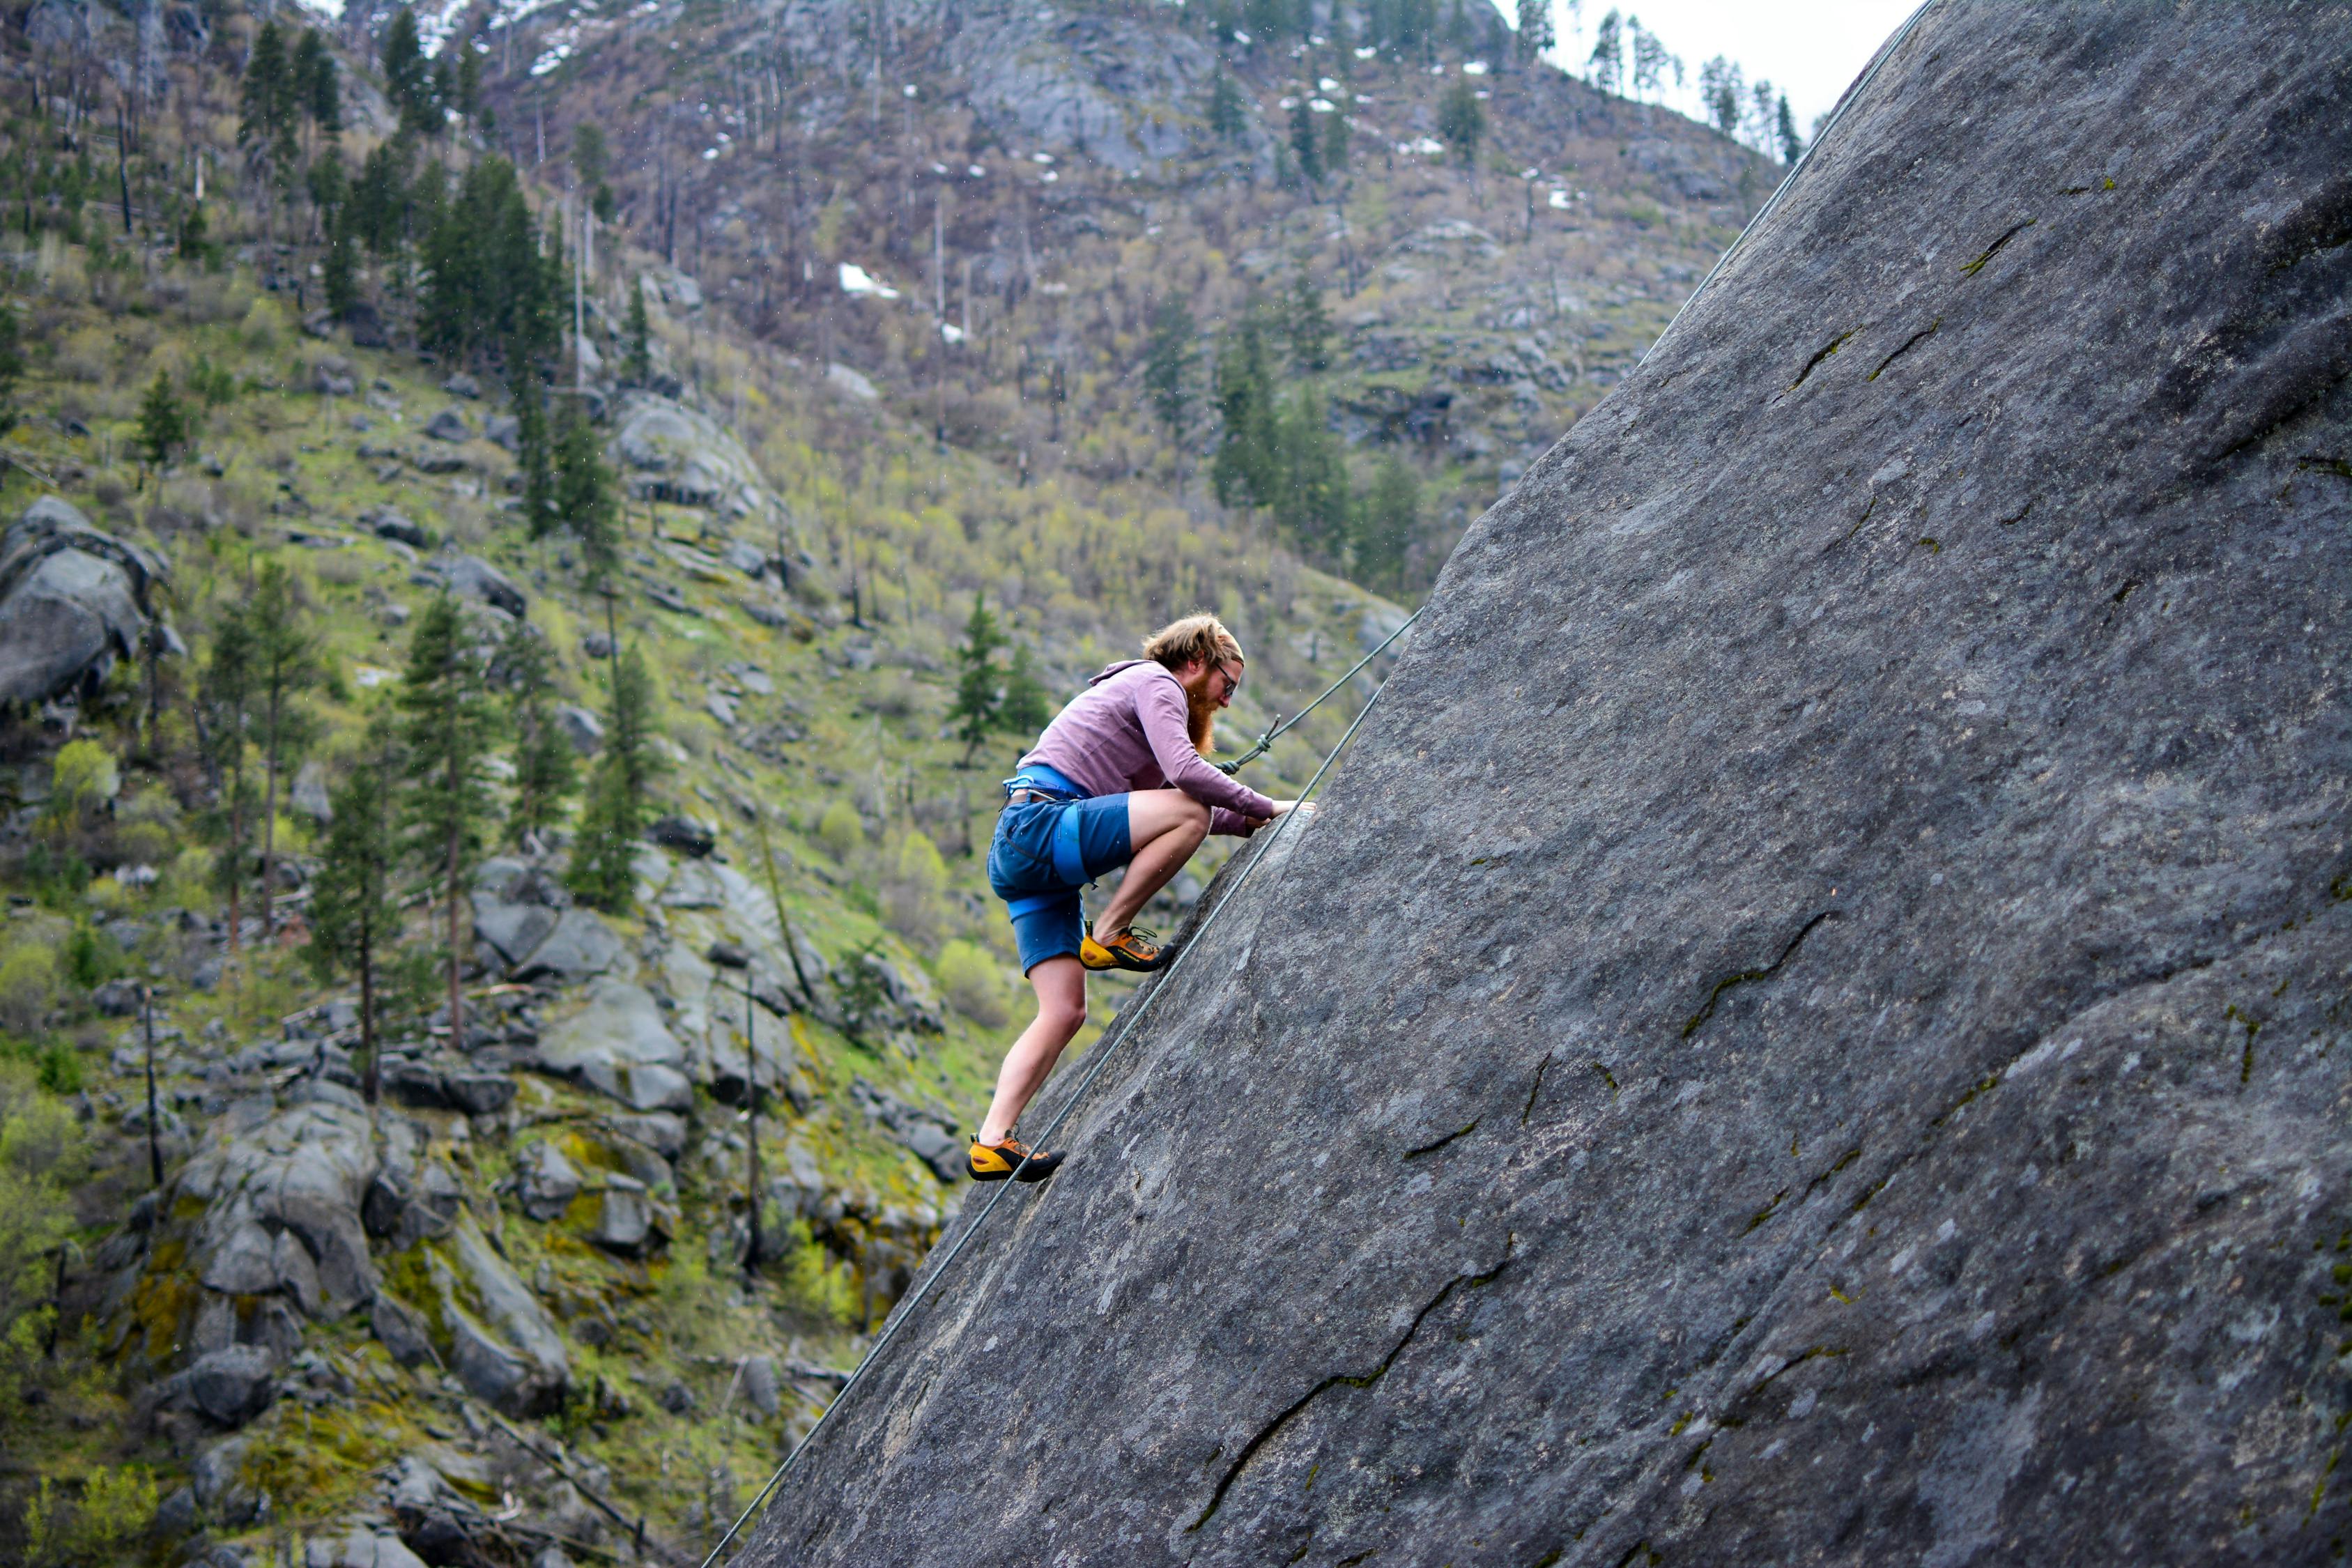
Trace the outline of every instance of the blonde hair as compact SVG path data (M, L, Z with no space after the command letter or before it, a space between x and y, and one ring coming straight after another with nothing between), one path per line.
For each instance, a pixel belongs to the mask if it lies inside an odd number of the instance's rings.
M1173 670L1186 664L1210 665L1231 661L1246 662L1239 644L1215 615L1200 612L1171 623L1145 639L1141 648L1146 657Z

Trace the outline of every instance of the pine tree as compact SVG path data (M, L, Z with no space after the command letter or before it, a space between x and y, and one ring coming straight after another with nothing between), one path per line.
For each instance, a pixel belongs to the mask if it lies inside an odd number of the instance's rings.
M1321 160L1326 178L1345 174L1350 166L1350 152L1352 144L1352 122L1346 107L1349 100L1343 90L1339 96L1339 104L1335 111L1321 117Z
M536 542L561 528L563 520L557 499L552 440L549 432L543 389L528 374L517 377L512 408L517 421L517 464L522 481L522 515L528 537Z
M510 628L499 655L499 667L509 691L509 717L515 740L514 798L506 822L510 841L519 846L558 823L577 784L574 751L555 719L551 658L545 639L526 621L519 621Z
M226 837L226 854L218 864L226 899L227 945L233 956L239 945L241 890L244 879L245 816L248 804L245 777L253 685L252 640L244 601L236 600L224 606L198 690L199 736L208 771L223 799L221 826Z
M461 939L461 911L468 872L478 857L492 809L488 762L497 722L481 662L474 650L457 603L446 591L428 605L417 622L395 704L403 717L401 741L410 759L410 782L403 814L408 852L421 866L428 892L437 892L445 902L446 936L446 971L451 1045L463 1047L465 1020L461 979L467 946Z
M643 277L639 276L634 281L626 321L626 345L624 364L625 374L631 384L644 386L650 382L652 375L650 347L651 338Z
M395 738L389 727L378 723L370 730L363 759L332 795L331 821L310 906L310 938L306 955L320 984L346 972L359 979L362 1096L372 1105L379 1097L380 1074L376 1031L379 955L400 931L400 914L393 881L399 853L391 806L403 773Z
M1295 271L1285 298L1284 326L1294 368L1307 374L1320 374L1329 368L1329 340L1332 329L1320 292L1302 262Z
M274 20L265 22L255 37L242 79L238 143L258 149L264 156L274 155L278 145L280 127L289 120L299 100L299 85L287 50L284 33Z
M1181 300L1170 295L1160 301L1151 324L1144 383L1155 414L1167 431L1171 442L1181 453L1191 426L1193 410L1192 374L1197 353L1197 328L1191 312Z
M1805 150L1805 143L1797 128L1790 105L1786 94L1782 92L1778 99L1775 128L1776 139L1782 162L1793 164Z
M1475 168L1478 146L1486 129L1486 117L1471 77L1456 77L1441 100L1438 120L1438 133L1465 165Z
M482 62L480 52L469 47L461 49L451 96L456 109L469 129L476 123L481 106Z
M634 849L649 815L650 787L659 769L652 681L638 650L632 647L613 661L612 702L604 749L592 776L566 879L567 886L590 905L612 913L625 913L635 897Z
M1319 184L1323 175L1320 142L1307 95L1303 92L1295 101L1290 113L1289 140L1302 183L1310 187Z
M1276 419L1276 442L1279 473L1278 487L1272 502L1276 523L1302 552L1333 564L1346 546L1350 495L1339 437L1329 429L1322 399L1312 385L1299 387L1285 401Z
M347 315L357 302L359 297L353 252L359 242L343 216L340 212L329 226L325 252L321 261L323 289L330 312L339 320Z
M404 3L395 10L385 34L381 58L386 96L401 121L401 129L413 134L429 136L438 130L434 106L430 68L424 54L414 12Z
M1053 717L1049 697L1035 670L1028 645L1017 643L1005 675L998 719L1000 728L1019 737L1036 738Z
M1272 381L1266 356L1262 312L1254 301L1237 326L1228 331L1221 344L1215 369L1214 398L1221 424L1218 447L1212 467L1213 480L1221 505L1268 505L1278 488Z
M1359 512L1351 549L1355 579L1372 588L1391 589L1401 585L1405 555L1417 527L1421 498L1420 479L1402 454L1391 450L1378 466Z
M311 716L296 702L320 679L315 639L305 626L289 574L282 562L263 562L249 590L246 620L250 638L250 658L265 776L261 870L264 937L275 934L276 818L279 780L310 741L316 728Z
M557 514L581 542L585 576L592 586L606 591L618 566L619 525L616 488L585 408L579 399L566 399L559 415L553 457L554 500Z
M1587 63L1588 73L1595 88L1608 93L1622 94L1624 79L1623 42L1623 22L1619 11L1613 6L1596 26L1593 47Z
M314 123L321 134L331 138L342 130L338 68L322 34L306 27L294 52L292 95L301 112Z
M21 331L17 312L13 304L0 300L0 437L7 435L20 417L15 404L15 393L26 367L21 343Z
M168 373L160 369L142 402L139 417L139 445L142 455L151 466L161 469L189 439L192 433L192 417L172 387Z
M579 186L582 190L592 190L604 182L607 170L607 143L603 129L595 123L584 121L575 127L572 157Z
M1551 0L1518 0L1516 47L1519 58L1523 62L1535 63L1556 41L1551 14Z
M1736 136L1738 131L1744 82L1741 68L1720 54L1702 64L1699 79L1700 93L1708 121L1725 136Z
M1245 98L1229 73L1220 69L1213 79L1206 118L1212 134L1225 141L1239 142L1246 137L1248 121Z
M966 748L958 766L969 768L980 745L1001 725L1002 707L1001 677L994 659L1004 640L982 595L975 594L962 644L956 648L959 675L950 718Z

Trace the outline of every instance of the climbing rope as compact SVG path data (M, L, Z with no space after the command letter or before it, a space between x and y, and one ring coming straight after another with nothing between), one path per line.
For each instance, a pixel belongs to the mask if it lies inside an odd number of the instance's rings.
M1418 608L1373 649L1297 714L1263 732L1246 752L1234 761L1213 764L1229 776L1235 774L1241 767L1265 753L1276 741L1318 708L1389 647L1419 618L1422 609Z
M980 1212L911 1295L901 1305L836 1395L699 1565L710 1568L749 1520L762 1507L834 1413L843 1406L887 1347L985 1223L998 1203L1014 1188L1014 1181L1008 1180L998 1185ZM1273 842L1303 813L1296 808L1275 822L1265 847L1245 866L1227 894L1207 914L1151 988L1115 1019L1111 1033L1089 1054L1087 1072L1012 1173L1016 1179L1038 1148L1042 1149L1082 1100L1118 1047L1130 1037L1141 1017L1169 987L1176 974L1259 868L1273 854ZM1384 692L1385 681L1372 693L1297 797L1304 805ZM1405 627L1402 626L1381 647L1385 648Z
M1643 354L1643 363L1650 357L1716 279L1750 235L1758 230L1779 206L1852 104L1861 97L1879 71L1916 26L1935 0L1924 0L1885 42L1857 81L1842 96L1821 128L1757 215L1746 226Z

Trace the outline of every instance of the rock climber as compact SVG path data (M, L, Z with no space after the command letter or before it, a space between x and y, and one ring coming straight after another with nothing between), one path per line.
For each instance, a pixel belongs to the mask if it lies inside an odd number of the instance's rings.
M1009 780L987 861L992 888L1007 902L1023 968L1038 997L1037 1016L1007 1052L989 1110L969 1149L969 1169L976 1181L1043 1181L1060 1165L1062 1155L1026 1149L1013 1135L1015 1122L1086 1018L1086 974L1088 970L1154 971L1165 960L1151 933L1132 926L1132 918L1182 867L1210 832L1244 837L1297 805L1261 795L1209 764L1216 711L1231 703L1244 674L1244 659L1237 641L1214 616L1199 613L1178 620L1145 639L1144 658L1108 665L1051 721ZM1080 887L1119 865L1125 877L1096 921L1083 921Z

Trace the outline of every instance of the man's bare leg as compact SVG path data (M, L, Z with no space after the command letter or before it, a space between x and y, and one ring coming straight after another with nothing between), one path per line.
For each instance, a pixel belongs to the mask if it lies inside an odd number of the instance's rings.
M1043 960L1028 974L1038 999L1038 1014L1010 1048L1001 1068L993 1099L978 1133L981 1142L1002 1142L1050 1073L1060 1054L1086 1021L1085 970L1076 957L1066 955Z
M1127 930L1136 913L1179 872L1206 837L1210 818L1209 808L1184 793L1173 789L1134 793L1129 795L1129 825L1132 857L1118 888L1095 922L1096 940L1102 942Z

